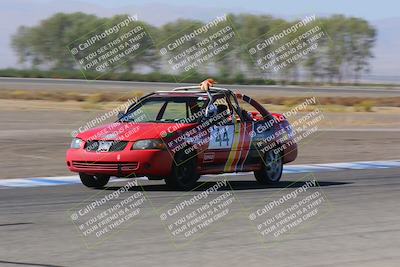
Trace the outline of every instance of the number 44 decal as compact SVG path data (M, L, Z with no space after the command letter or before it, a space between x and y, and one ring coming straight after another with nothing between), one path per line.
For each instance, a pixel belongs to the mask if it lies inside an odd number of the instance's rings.
M217 126L213 127L211 132L210 135L209 149L222 149L231 148L232 146L233 141L234 137L234 126L232 125L227 125L225 126Z
M226 129L223 129L222 135L221 133L218 129L216 135L216 142L219 142L219 145L222 146L222 143L225 142L226 142L226 145L229 145L229 137L227 132Z

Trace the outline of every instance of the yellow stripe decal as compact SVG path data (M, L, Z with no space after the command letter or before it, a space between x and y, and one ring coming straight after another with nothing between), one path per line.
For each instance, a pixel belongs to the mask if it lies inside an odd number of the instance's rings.
M239 131L236 131L237 127L240 127L240 124L234 123L234 139L231 150L229 154L228 159L224 168L225 173L226 172L231 171L233 162L234 161L237 150L238 145L240 141L240 128Z

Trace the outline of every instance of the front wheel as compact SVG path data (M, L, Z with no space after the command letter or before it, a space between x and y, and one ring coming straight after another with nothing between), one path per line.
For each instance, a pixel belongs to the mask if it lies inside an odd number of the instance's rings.
M188 155L182 151L183 152L178 152L175 156L172 168L172 172L170 176L166 177L165 180L166 184L171 188L181 190L189 190L195 187L197 181L200 177L197 171L197 160L196 156Z
M110 176L104 175L91 175L83 173L79 173L80 179L83 185L90 188L100 188L106 185L108 182L110 178Z
M276 153L272 150L271 150L266 153L265 153L264 157L262 161L262 166L261 170L257 171L254 171L254 174L257 181L261 184L271 184L279 182L280 179L282 175L283 168L283 164L282 157L280 153Z

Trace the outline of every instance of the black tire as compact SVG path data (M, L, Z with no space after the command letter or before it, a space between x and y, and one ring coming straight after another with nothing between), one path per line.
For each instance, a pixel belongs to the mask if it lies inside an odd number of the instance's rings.
M197 157L193 155L188 155L182 151L183 152L178 152L175 156L173 164L172 169L171 175L164 179L167 186L173 189L182 190L189 190L195 187L197 181L200 177L197 171Z
M282 157L280 153L275 153L272 149L264 154L264 157L262 161L262 169L258 171L254 171L254 174L257 181L261 184L271 184L278 183L282 175L283 168L283 164Z
M83 185L90 188L100 188L105 186L108 182L110 178L110 176L104 175L90 175L83 173L79 173L80 178Z

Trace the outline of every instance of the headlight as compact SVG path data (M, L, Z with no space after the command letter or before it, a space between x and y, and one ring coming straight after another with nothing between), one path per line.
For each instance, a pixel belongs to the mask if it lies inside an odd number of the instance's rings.
M71 146L69 146L73 149L79 149L81 146L83 142L81 139L77 138L73 138L72 143L71 141Z
M132 150L138 150L153 149L157 149L161 150L165 149L165 145L163 142L163 141L156 139L151 139L147 140L142 140L136 141L132 147Z

